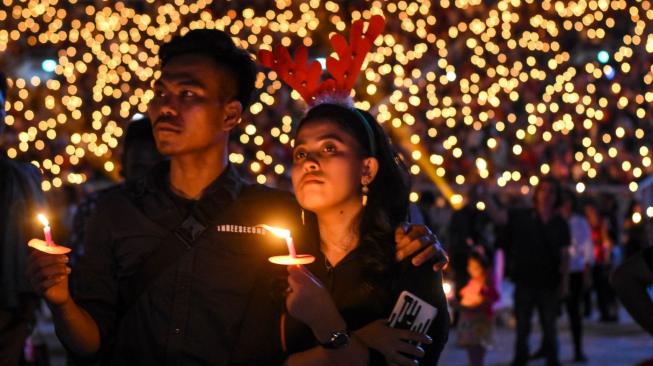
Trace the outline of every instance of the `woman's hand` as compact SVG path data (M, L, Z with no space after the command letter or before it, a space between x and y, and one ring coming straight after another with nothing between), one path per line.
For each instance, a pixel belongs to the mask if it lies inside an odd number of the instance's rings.
M432 343L431 337L407 330L391 328L387 324L387 320L380 319L369 324L354 332L354 335L369 347L383 354L387 362L391 365L409 365L414 366L416 363L410 356L417 358L423 357L425 353L421 347L408 343L408 341L412 341L423 344L428 344Z
M286 300L287 309L290 315L308 325L312 330L318 340L323 343L329 340L332 333L346 330L346 325L339 313L336 306L327 290L315 276L303 266L289 266L288 269L289 274L288 278L289 290Z

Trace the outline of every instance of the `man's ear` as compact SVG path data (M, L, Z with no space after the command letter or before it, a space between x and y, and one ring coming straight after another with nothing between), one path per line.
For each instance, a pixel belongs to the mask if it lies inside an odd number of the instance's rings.
M237 125L241 122L242 115L243 111L243 107L241 103L237 100L233 100L228 102L224 106L224 113L223 130L227 132L233 129Z
M375 178L378 172L379 167L379 163L377 159L373 157L368 157L363 160L362 171L361 184L367 185L371 183Z

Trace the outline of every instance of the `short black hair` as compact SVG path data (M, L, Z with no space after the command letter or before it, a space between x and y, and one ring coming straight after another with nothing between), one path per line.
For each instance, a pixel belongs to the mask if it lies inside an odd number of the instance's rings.
M7 79L5 75L1 70L0 73L0 93L6 100L7 94L8 85L7 83Z
M233 82L235 90L235 99L241 103L245 110L252 98L257 71L255 62L249 52L236 46L229 35L222 31L213 29L195 29L182 36L176 36L170 41L162 46L159 52L162 67L175 57L190 54L197 54L206 56L212 59L220 68L224 69L225 73Z

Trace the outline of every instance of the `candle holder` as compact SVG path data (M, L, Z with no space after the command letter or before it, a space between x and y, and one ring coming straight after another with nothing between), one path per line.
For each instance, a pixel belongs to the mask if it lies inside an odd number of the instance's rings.
M285 239L289 251L289 255L272 256L267 259L272 263L286 266L297 265L302 265L309 264L315 261L315 257L308 254L296 254L296 252L293 240L289 230L280 228L273 227L266 225L261 225L265 230L277 236Z
M58 245L54 243L49 243L45 241L40 239L35 238L28 241L28 246L35 249L48 254L60 255L70 253L71 249L67 247Z
M36 238L32 239L28 242L28 246L35 249L48 254L60 255L69 253L71 249L67 247L58 245L52 240L51 231L48 220L43 214L39 214L37 217L39 221L43 224L44 228L44 234L45 240L38 239Z

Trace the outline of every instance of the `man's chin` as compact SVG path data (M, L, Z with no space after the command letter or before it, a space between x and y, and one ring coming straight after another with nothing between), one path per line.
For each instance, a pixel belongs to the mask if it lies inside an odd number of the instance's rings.
M175 145L171 143L163 141L161 141L157 143L157 149L159 153L165 156L170 157L176 155L180 153L182 149Z

